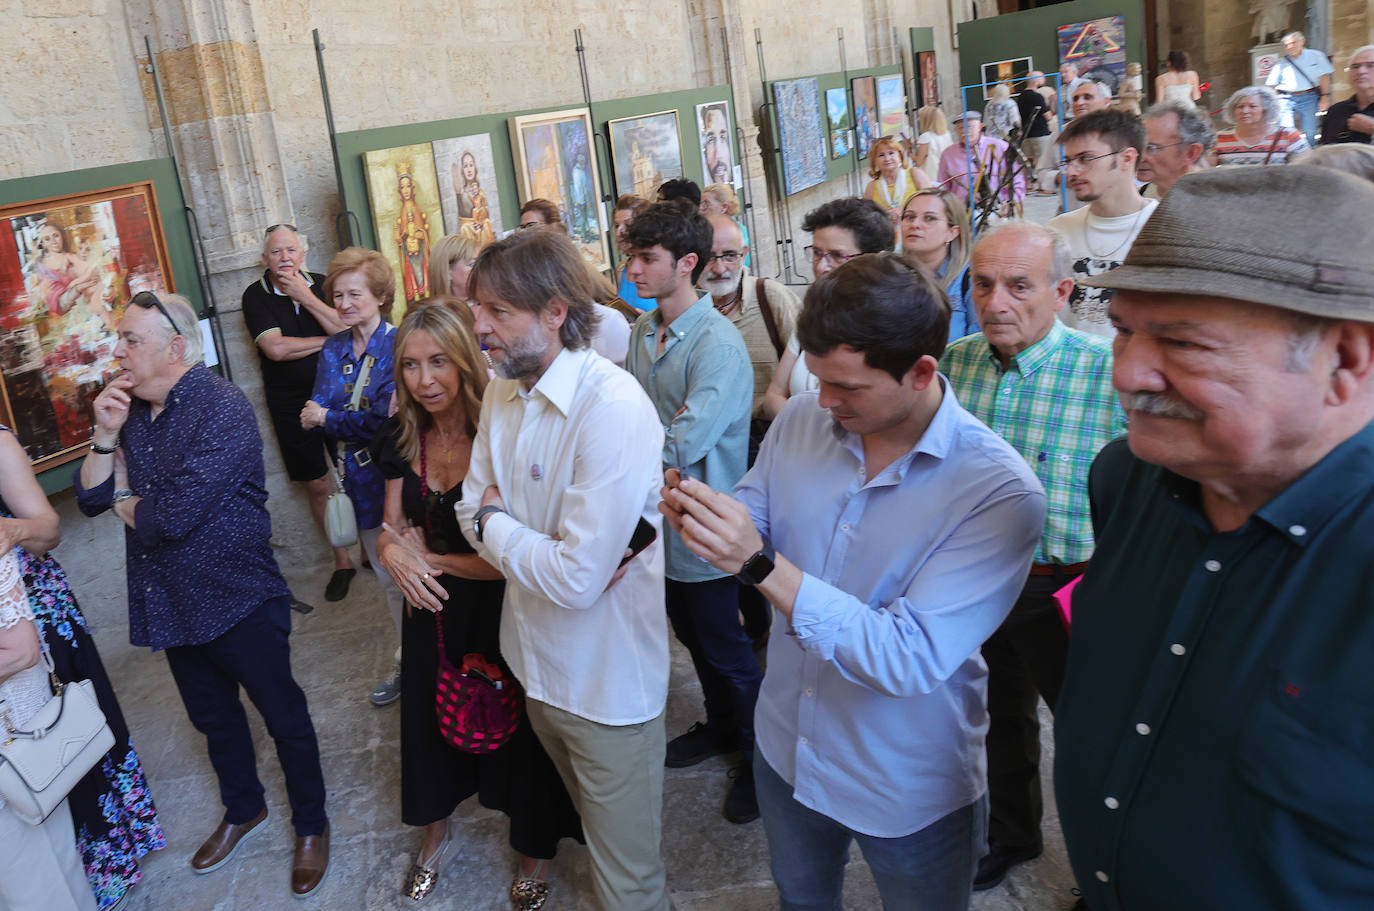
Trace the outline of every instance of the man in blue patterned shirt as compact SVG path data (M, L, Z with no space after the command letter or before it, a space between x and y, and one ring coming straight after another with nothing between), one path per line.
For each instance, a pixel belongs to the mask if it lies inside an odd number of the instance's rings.
M136 294L121 320L115 352L124 370L94 400L96 426L89 453L75 477L79 507L90 517L111 509L125 525L131 643L163 650L191 722L204 736L219 782L225 817L190 861L196 873L208 873L227 862L243 839L262 826L267 816L263 785L258 779L251 732L238 694L241 686L264 718L282 766L297 835L290 886L297 897L309 896L324 877L330 855L320 752L304 694L292 676L289 653L290 597L268 543L271 531L260 437L252 408L240 390L203 366L198 318L184 297Z
M1082 573L1094 545L1086 482L1093 459L1106 443L1125 432L1125 418L1111 384L1111 342L1066 326L1056 318L1073 291L1072 254L1063 235L1051 228L1011 221L980 236L971 258L971 299L984 331L953 342L940 364L966 408L1013 446L1035 471L1048 496L1047 518L1030 571L1008 618L981 648L988 666L990 727L987 740L990 809L988 853L980 863L975 890L990 889L999 884L1013 865L1038 857L1042 850L1038 699L1041 695L1053 711L1063 678L1068 640L1052 594Z

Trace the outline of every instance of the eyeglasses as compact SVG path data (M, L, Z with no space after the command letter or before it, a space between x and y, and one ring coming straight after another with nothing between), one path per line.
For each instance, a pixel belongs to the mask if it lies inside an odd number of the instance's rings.
M718 261L723 263L728 266L733 266L738 264L742 259L744 254L738 251L728 250L717 254L712 254L707 257L707 264L710 265Z
M156 308L168 321L172 326L175 335L184 335L177 324L163 304L154 293L147 291L137 293L131 299L130 303L146 309Z
M828 260L838 265L846 263L861 253L845 253L820 249L812 245L806 245L803 250L815 264Z
M270 237L274 232L280 229L286 229L298 234L300 234L296 226L288 223L279 223L266 227L264 234L264 238Z
M1057 170L1065 173L1075 167L1085 168L1091 163L1098 160L1111 157L1121 153L1126 150L1123 148L1099 155L1090 156L1086 154L1080 155L1072 158L1068 158L1057 166Z
M1163 145L1155 144L1148 144L1144 147L1144 151L1148 154L1156 154L1162 150L1186 144L1186 141L1181 140L1179 141Z
M1364 63L1352 63L1346 66L1345 70L1350 72L1361 71L1368 69L1374 69L1374 62L1366 62Z
M944 219L933 213L927 213L923 215L918 215L914 213L903 213L900 217L900 221L905 224L913 224L919 221L926 225L947 224L951 224L948 220Z

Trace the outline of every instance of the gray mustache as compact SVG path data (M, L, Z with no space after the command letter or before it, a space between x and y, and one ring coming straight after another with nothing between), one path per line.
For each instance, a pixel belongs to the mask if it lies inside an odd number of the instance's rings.
M1119 392L1119 398L1123 409L1153 415L1199 422L1204 416L1202 412L1192 406L1168 397L1161 393L1129 392Z

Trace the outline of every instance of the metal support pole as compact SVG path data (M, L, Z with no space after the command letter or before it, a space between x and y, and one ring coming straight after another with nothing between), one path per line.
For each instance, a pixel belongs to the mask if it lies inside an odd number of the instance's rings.
M859 195L855 184L858 179L859 160L857 147L858 131L857 114L847 69L847 57L843 26L836 29L840 63L850 118L853 124L849 141L851 164L851 170L846 176L846 186L850 197Z
M909 69L906 51L900 40L900 30L894 25L893 30L894 46L896 50L903 78L904 94L905 128L913 135L908 135L909 154L914 152L915 148L916 130L914 126L917 122L914 109L911 100L915 97L914 58Z
M606 243L606 227L609 222L607 210L608 203L613 207L615 196L615 173L609 151L609 139L598 130L591 96L585 52L581 28L575 28L574 33L576 51L584 100L592 126L591 143L592 165L601 173L608 175L609 179L603 187L602 198L597 201L598 229L602 244ZM610 244L611 256L608 260L614 269L615 244ZM604 169L602 163L607 163Z
M736 151L734 160L738 162L741 172L742 185L740 191L741 210L749 233L751 248L757 237L756 218L752 199L751 177L745 147L743 130L738 126L738 105L736 100L729 44L729 30L722 26L720 30L730 104L735 114L734 138ZM703 181L708 180L710 175L704 174Z
M202 238L193 208L187 203L191 198L189 186L183 177L176 150L160 75L149 37L145 35L145 47L148 57L148 72L152 75L167 149L183 199L183 213L188 233L192 241L196 260L196 275L217 358L226 379L233 380L218 311L209 280L209 269Z
M789 256L793 242L790 233L790 210L787 200L783 159L775 122L770 124L770 134L772 145L771 156L776 168L776 178L770 214L774 228L778 268L774 277L784 279L786 274L795 272ZM755 28L756 53L758 57L762 87L765 100L762 109L765 121L769 120L769 113L776 105L768 99L768 83L766 75L761 29Z
M334 168L336 179L336 188L340 203L340 211L335 221L336 237L341 248L361 243L361 227L356 215L349 206L343 177L335 124L323 56L325 45L321 42L319 29L312 29L312 35ZM353 225L357 225L357 231L353 230Z

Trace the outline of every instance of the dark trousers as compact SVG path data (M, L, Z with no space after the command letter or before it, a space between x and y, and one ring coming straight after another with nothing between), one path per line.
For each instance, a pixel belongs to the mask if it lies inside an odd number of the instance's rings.
M753 653L751 642L740 621L738 582L733 576L701 582L666 581L665 597L667 613L675 635L689 651L702 686L708 725L723 732L737 732L740 748L747 759L752 757L754 742L754 712L763 673Z
M297 836L322 834L326 825L325 792L318 745L304 694L291 673L289 648L290 618L289 597L270 599L221 636L203 644L168 648L165 655L189 717L196 729L206 737L209 757L218 777L226 822L239 825L252 819L265 807L264 790L258 777L252 736L238 692L241 686L262 717L275 743L293 813L292 820Z
M1063 680L1068 638L1052 594L1073 579L1074 575L1061 572L1051 575L1030 575L1009 616L981 648L989 670L988 699L990 726L986 742L990 801L989 841L1011 850L1034 849L1042 844L1040 828L1043 806L1040 773L1040 726L1037 714L1037 696L1042 697L1053 712Z

